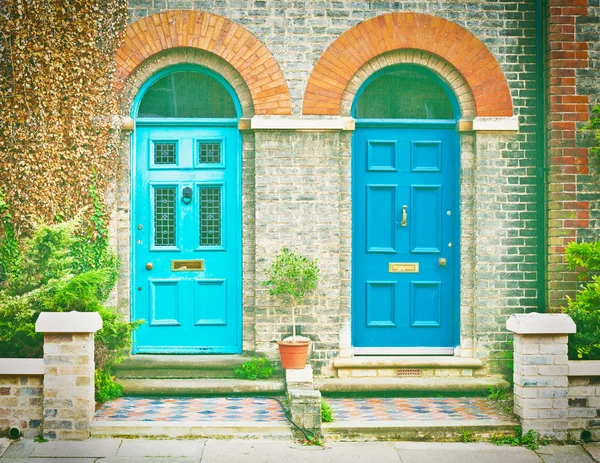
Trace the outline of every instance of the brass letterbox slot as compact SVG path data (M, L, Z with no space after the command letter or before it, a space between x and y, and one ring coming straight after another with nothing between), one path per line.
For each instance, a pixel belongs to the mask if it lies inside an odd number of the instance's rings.
M419 263L388 263L388 269L389 273L419 273Z
M171 260L171 271L204 271L204 259L197 259L195 260Z

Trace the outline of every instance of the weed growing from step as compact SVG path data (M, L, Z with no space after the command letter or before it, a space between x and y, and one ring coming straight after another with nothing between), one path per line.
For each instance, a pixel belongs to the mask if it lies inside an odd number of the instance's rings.
M522 434L522 428L519 426L515 428L515 434L511 436L501 435L497 435L492 437L492 444L500 445L523 446L530 450L535 450L539 447L536 432L530 429L526 434Z
M466 443L476 442L475 441L475 437L472 431L467 429L463 428L461 432L461 442Z
M334 421L333 415L333 411L330 405L323 399L321 399L321 414L322 422L330 422Z
M234 370L235 378L253 380L270 378L274 370L272 363L266 357L254 357L248 361L243 363L240 368Z
M498 409L506 414L513 415L513 400L512 391L508 391L504 389L500 388L495 388L489 387L487 399L494 401Z

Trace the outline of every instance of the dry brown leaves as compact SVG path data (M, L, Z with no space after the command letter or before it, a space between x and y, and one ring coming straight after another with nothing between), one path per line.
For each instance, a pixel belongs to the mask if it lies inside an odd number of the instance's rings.
M82 207L90 203L89 186L95 176L99 193L107 190L108 181L115 173L118 134L110 125L110 116L117 113L117 98L113 89L115 68L114 53L119 44L119 35L126 25L126 0L6 0L0 3L0 186L5 192L18 237L26 234L34 221L41 219L50 223L60 218L70 218Z

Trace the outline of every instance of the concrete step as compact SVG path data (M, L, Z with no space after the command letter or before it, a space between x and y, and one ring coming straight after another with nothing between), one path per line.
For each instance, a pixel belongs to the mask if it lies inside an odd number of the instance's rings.
M405 377L421 377L425 378L438 377L462 377L485 376L483 364L479 359L450 356L357 356L349 358L336 358L332 365L336 368L338 378L380 377L384 378Z
M244 380L223 378L219 379L176 379L154 378L152 379L119 379L118 381L123 387L124 395L133 396L219 396L227 395L240 396L248 395L257 396L265 396L282 395L284 391L283 380Z
M503 421L497 420L450 420L442 422L430 421L343 421L322 424L322 432L325 438L335 441L358 441L362 442L371 440L382 441L456 442L483 441L488 441L496 436L513 436L518 425L516 421L508 420ZM484 456L480 461L485 461Z
M231 438L256 438L291 439L293 435L289 424L276 422L272 423L245 422L243 421L211 423L193 422L165 422L125 421L121 422L109 421L94 421L91 425L91 437L126 437L183 438L199 437L208 438L212 437Z
M252 357L238 355L133 355L115 367L115 376L120 379L125 378L235 378L234 370Z
M511 385L500 377L486 376L488 377L445 377L441 378L435 377L431 378L415 377L391 378L345 378L315 379L314 383L316 388L324 395L337 396L403 396L407 395L416 396L429 396L437 394L467 395L472 394L482 395L487 394L490 388L508 389Z

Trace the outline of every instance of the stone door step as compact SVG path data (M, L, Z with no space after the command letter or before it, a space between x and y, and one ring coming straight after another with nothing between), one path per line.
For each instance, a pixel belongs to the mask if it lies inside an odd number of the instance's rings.
M338 395L365 396L381 394L388 396L396 394L400 395L408 393L430 395L437 393L483 394L488 392L490 388L508 389L510 386L508 382L499 377L467 377L425 378L421 377L389 378L374 377L370 378L348 378L314 379L315 388L325 395Z
M133 355L115 367L117 378L230 378L234 378L234 370L251 358L239 355Z
M239 396L247 395L260 396L283 395L284 387L282 380L255 380L223 379L207 379L119 379L118 381L123 387L123 395L134 396L188 396L192 397L205 396L226 396L230 395Z
M172 438L195 437L256 437L280 439L292 439L291 427L286 423L268 423L246 422L242 421L211 423L193 422L162 422L130 421L126 422L110 421L93 421L91 427L91 437L165 437Z
M474 440L488 440L495 436L514 435L518 423L513 421L481 420L448 420L443 422L421 421L374 421L370 422L344 421L329 423L323 423L322 428L325 439L351 441L385 440L402 441L446 442L462 442Z

